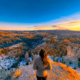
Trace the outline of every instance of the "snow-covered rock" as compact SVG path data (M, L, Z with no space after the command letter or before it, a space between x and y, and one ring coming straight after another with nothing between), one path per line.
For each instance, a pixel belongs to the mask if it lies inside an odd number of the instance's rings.
M19 64L18 66L22 66L26 65L27 62L28 64L28 61L26 60L22 60Z
M6 69L11 68L12 65L17 62L14 58L6 58L2 57L1 59L0 57L0 69Z

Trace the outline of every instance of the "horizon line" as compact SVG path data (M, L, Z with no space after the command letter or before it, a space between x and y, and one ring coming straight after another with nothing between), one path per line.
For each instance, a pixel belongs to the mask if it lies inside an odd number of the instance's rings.
M55 30L48 29L50 30L0 30L1 31L71 31L80 32L80 31L74 30L60 29L61 30L57 29L53 29Z

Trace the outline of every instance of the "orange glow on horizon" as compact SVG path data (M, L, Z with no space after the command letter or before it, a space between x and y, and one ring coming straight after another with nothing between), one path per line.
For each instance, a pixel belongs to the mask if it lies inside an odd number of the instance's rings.
M62 24L56 25L60 28L64 28L68 30L76 31L80 31L80 21L73 21L75 22L71 22Z
M45 25L41 26L31 27L32 26L28 27L30 26L19 25L15 26L17 25L7 25L5 24L1 25L0 23L0 30L18 30L16 31L21 30L19 31L28 30L69 30L76 31L80 31L80 21L75 21L66 23L58 24L55 26L54 25L52 26L47 25L43 26Z

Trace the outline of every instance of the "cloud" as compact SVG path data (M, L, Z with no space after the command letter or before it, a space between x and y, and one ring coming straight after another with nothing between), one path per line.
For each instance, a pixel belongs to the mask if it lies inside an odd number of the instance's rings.
M60 24L56 25L60 28L71 30L73 30L80 31L80 21L75 21L66 23Z
M67 23L76 21L80 21L80 12L78 13L76 13L69 16L64 17L66 16L64 16L58 19L51 21L47 23L43 23L46 25L54 25Z
M57 25L52 25L52 27L57 27Z
M70 16L64 17L63 17L59 19L46 23L40 24L18 24L4 23L0 23L0 30L73 30L80 31L80 13L77 13Z

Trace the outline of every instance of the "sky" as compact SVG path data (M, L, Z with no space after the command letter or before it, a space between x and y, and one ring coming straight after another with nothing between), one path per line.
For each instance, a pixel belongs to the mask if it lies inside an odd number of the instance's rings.
M60 30L73 30L80 31L80 0L0 0L0 30L57 30L55 29Z

